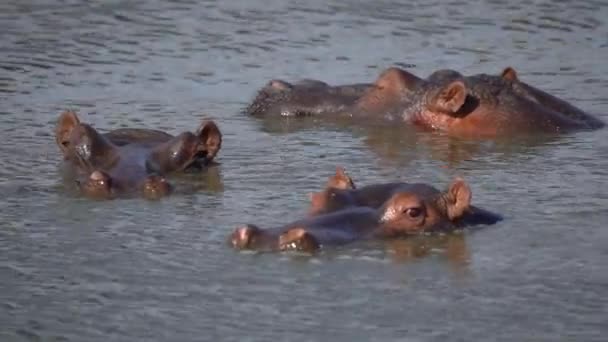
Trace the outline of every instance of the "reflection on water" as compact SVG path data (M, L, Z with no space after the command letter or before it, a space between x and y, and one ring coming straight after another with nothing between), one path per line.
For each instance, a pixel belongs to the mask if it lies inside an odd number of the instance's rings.
M331 84L370 82L386 67L399 64L424 77L436 69L451 68L464 74L497 73L508 65L515 67L522 79L608 121L606 65L607 5L600 1L518 1L450 2L270 1L264 2L176 1L98 2L44 0L40 1L3 1L0 9L0 209L0 341L60 340L71 341L328 340L482 340L498 341L545 340L602 341L606 334L606 250L608 129L556 137L531 137L514 141L470 142L400 126L371 127L307 120L256 120L240 113L257 89L273 78L292 80L315 77ZM464 176L473 190L473 203L505 215L505 220L494 226L453 235L358 244L309 256L238 253L226 246L226 237L236 225L248 222L270 227L302 217L308 205L307 192L319 190L338 165L343 165L359 184L396 180L430 183L441 189L455 176ZM104 128L137 127L161 129L173 134L192 129L204 118L216 119L224 138L217 165L204 173L172 177L179 193L161 201L134 199L92 202L71 192L60 171L60 154L53 142L52 129L61 110L75 108L83 121Z

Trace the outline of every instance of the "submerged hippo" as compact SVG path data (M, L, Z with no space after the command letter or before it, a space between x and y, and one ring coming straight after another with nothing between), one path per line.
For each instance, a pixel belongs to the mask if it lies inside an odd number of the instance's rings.
M379 208L383 206L394 194L402 192L413 192L421 196L429 198L436 198L440 207L445 200L444 196L451 194L450 190L443 192L430 185L422 183L408 183L400 182L384 183L369 185L363 187L355 188L352 179L345 172L343 168L338 168L336 174L330 178L326 187L323 191L310 194L311 204L309 210L309 214L313 216L335 212L351 207L362 207ZM455 221L460 224L466 225L489 224L493 224L501 220L501 216L491 212L474 206L469 204L464 211ZM346 184L347 181L354 186L332 186L335 184ZM455 185L452 183L450 189Z
M152 198L169 193L170 186L162 176L172 172L204 167L211 163L221 147L221 133L213 121L203 121L196 134L186 132L173 136L159 131L138 129L122 129L102 134L89 125L81 122L74 112L66 111L60 115L56 129L56 141L66 160L80 175L88 178L84 181L79 182L82 192L97 198L103 197L109 198L132 193L143 193L145 197Z
M569 104L540 90L518 80L515 71L508 67L500 76L483 74L465 76L453 70L439 70L424 79L398 68L389 68L382 73L371 88L349 109L349 114L356 118L368 118L373 117L394 120L402 120L419 126L442 131L459 136L492 137L502 136L522 132L561 132L579 129L589 129L598 128L604 125L600 120Z
M339 245L363 239L376 238L390 238L434 231L448 231L457 227L462 216L470 208L471 192L467 184L461 179L455 179L446 192L432 192L422 187L402 188L394 193L380 206L376 208L368 206L352 206L342 210L320 215L316 215L276 228L262 229L254 225L247 225L237 228L230 237L230 243L237 249L288 250L314 251L325 245Z
M275 79L268 82L256 95L253 101L245 110L247 114L260 117L289 116L306 116L319 115L331 113L338 113L353 105L358 98L372 85L370 84L356 84L335 86L316 80L305 79L293 84L287 82L282 80Z

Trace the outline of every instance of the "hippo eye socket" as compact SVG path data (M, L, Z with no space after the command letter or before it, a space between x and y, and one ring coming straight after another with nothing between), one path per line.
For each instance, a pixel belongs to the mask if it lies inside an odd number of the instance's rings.
M423 212L421 208L417 207L412 207L414 208L409 208L404 211L405 214L409 217L413 219L419 218L422 214Z

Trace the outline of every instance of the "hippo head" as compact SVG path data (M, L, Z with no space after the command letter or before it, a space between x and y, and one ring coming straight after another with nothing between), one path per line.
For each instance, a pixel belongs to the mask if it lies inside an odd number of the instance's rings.
M394 236L412 234L423 232L447 230L454 228L459 220L469 209L472 195L470 189L463 179L457 178L451 184L447 190L437 195L433 195L409 191L397 192L380 208L381 236Z
M90 198L97 199L110 199L114 197L113 185L112 178L108 174L104 172L99 170L94 170L85 181L81 182L77 182L81 192L86 196Z
M292 84L285 81L275 79L268 82L256 95L253 101L245 110L247 114L255 116L277 117L282 116L304 116L317 115L331 113L337 113L353 103L369 85L365 84L341 86L332 86L322 81L310 79L304 79Z
M381 74L375 82L376 86L357 102L357 108L367 113L373 113L395 119L397 118L415 122L420 121L430 121L431 127L435 122L440 123L442 114L457 115L463 108L467 99L467 88L463 76L454 70L442 70L434 72L426 79L422 79L412 74L398 68L389 68Z
M158 146L154 149L148 162L148 169L162 174L175 171L182 171L193 168L199 169L205 166L210 165L221 148L222 140L222 135L214 121L206 120L201 125L195 134L188 132L184 132L167 142Z

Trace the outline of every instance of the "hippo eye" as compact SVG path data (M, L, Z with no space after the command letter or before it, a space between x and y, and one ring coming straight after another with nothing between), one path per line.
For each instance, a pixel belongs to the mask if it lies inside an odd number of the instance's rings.
M417 207L412 207L414 208L407 208L404 212L407 216L413 219L419 218L422 214L422 209Z

